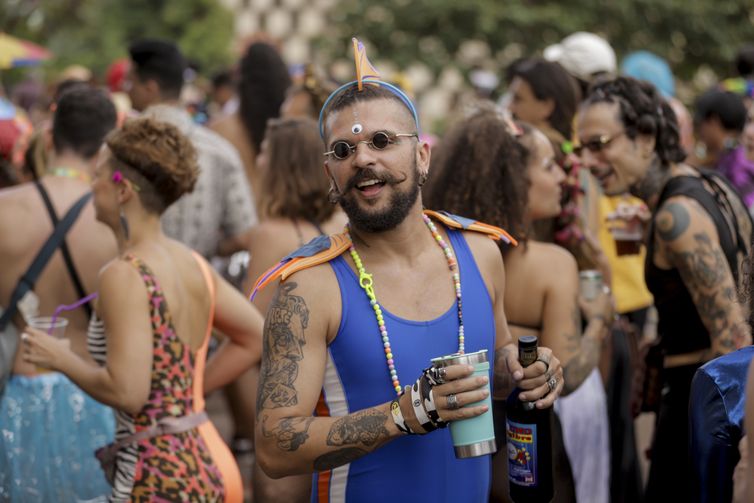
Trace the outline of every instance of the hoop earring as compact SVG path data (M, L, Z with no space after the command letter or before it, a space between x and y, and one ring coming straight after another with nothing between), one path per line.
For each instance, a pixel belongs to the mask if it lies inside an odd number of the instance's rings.
M421 172L419 175L418 186L421 187L425 184L428 178L428 172Z
M332 204L338 204L341 198L341 195L336 188L334 183L331 183L330 187L328 191L328 201Z
M119 220L120 218L120 224L124 234L125 241L129 241L130 237L130 231L128 222L124 212L122 208L120 210Z

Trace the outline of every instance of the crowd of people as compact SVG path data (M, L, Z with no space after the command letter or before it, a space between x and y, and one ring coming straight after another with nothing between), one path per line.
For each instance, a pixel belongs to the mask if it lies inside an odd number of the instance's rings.
M141 39L128 46L128 58L112 63L102 87L86 68L71 68L35 99L12 89L0 99L0 337L0 501L322 501L510 501L505 399L517 388L519 399L551 412L554 502L754 502L754 345L754 254L754 45L741 48L735 62L738 76L718 83L686 105L676 97L673 74L664 59L645 51L632 52L621 63L605 38L579 31L537 55L515 60L504 73L505 89L498 101L478 96L458 107L446 132L424 131L413 98L370 66L363 45L354 39L355 79L338 86L312 65L293 70L266 38L250 43L235 68L214 75L200 103L184 55L171 40ZM493 414L497 453L457 459L447 423ZM428 370L434 357L487 350L491 370L480 377L468 364ZM218 433L204 399L212 392L224 395L234 427L228 436ZM635 417L648 413L655 417L650 450L640 453ZM537 362L522 367L516 342L526 335L538 338ZM253 464L240 470L236 459L253 446Z

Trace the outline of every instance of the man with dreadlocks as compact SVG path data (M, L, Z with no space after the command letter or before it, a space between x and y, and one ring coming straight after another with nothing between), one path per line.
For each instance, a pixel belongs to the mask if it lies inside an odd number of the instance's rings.
M645 277L659 315L658 334L665 352L662 396L653 443L646 501L693 501L689 487L691 462L688 451L688 411L690 387L695 371L706 361L751 343L750 330L735 292L742 281L742 265L750 250L752 222L741 199L724 179L715 173L695 169L683 163L685 155L679 141L679 129L673 111L653 86L626 76L594 85L579 114L577 127L582 159L609 196L629 191L646 202L652 213L647 245Z
M399 88L377 79L375 71L366 79L358 70L369 68L362 46L354 39L358 79L337 89L323 106L319 129L327 147L325 169L331 183L331 199L340 203L351 222L344 234L318 238L260 279L258 288L280 276L282 280L267 315L258 397L256 437L257 458L262 468L273 477L314 471L312 501L380 502L392 497L405 501L487 501L490 482L490 455L457 461L448 429L422 436L449 422L479 416L488 408L476 403L488 397L487 376L471 377L472 366L450 365L420 400L413 401L402 385L420 381L432 358L458 352L495 351L492 395L504 399L515 385L523 390L520 399L535 402L538 408L550 407L564 386L560 364L549 349L539 348L538 361L524 369L519 365L503 311L504 266L494 239L512 240L503 230L461 218L422 211L421 188L428 175L430 147L418 139L418 121L414 105ZM427 394L434 407L425 408Z

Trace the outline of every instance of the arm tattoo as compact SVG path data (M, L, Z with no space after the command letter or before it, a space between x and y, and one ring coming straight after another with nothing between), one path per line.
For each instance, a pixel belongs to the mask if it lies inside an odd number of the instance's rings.
M324 471L347 464L367 454L367 451L354 447L348 447L329 452L318 457L314 461L314 469L317 471Z
M573 307L571 314L573 327L571 331L565 334L564 338L566 342L566 347L568 352L573 353L578 352L581 344L581 316L578 304L576 303Z
M691 252L670 253L671 258L679 270L684 279L689 279L696 286L708 289L718 289L725 276L725 272L728 266L722 252L714 247L707 233L698 233L693 235L697 247Z
M730 351L746 343L748 331L733 319L731 309L737 302L733 286L725 284L729 270L728 263L719 246L714 246L707 233L697 233L693 236L697 246L692 251L668 252L669 259L678 269L684 283L688 289L700 316L710 335L711 340L717 342L723 350Z
M389 432L385 426L388 416L380 411L372 409L369 409L338 419L331 427L327 437L327 444L331 446L339 446L351 444L361 444L365 446L371 446L384 439L389 438Z
M658 233L661 238L666 241L672 241L678 238L688 229L690 222L690 216L688 210L680 203L671 201L663 206L663 209L658 213L656 221Z
M299 363L303 358L303 347L306 343L305 334L309 318L309 311L303 297L292 295L291 291L298 286L295 282L281 284L273 300L265 320L263 346L263 353L257 399L257 418L263 408L274 408L294 406L298 403L297 394L294 384L299 372Z
M512 390L512 379L508 368L507 361L508 355L511 350L510 346L505 346L495 350L495 356L493 372L493 394L498 399L505 399Z
M304 444L309 437L308 431L311 424L314 421L315 417L285 418L280 420L275 428L268 430L266 424L269 417L265 415L261 423L261 427L263 435L268 438L275 438L277 446L280 450L291 452L295 451Z
M601 345L598 341L591 337L582 337L580 343L580 348L578 354L568 362L564 369L564 380L565 380L563 393L568 394L577 389L586 379L595 367L599 359L601 349Z

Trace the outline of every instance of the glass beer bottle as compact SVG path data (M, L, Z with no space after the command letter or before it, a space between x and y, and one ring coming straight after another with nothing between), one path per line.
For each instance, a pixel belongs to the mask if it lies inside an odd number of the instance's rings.
M506 403L506 423L509 487L511 499L516 503L525 502L530 503L550 502L554 497L552 465L551 408L537 409L534 402L521 401L518 396L523 391L517 387L508 397ZM519 361L524 368L532 364L537 360L537 336L521 336L518 341L519 351Z

